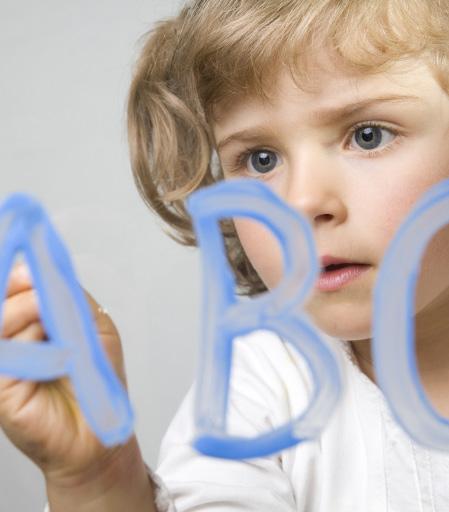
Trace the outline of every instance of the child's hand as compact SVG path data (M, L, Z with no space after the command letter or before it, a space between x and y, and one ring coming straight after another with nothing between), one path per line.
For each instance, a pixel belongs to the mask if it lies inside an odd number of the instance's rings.
M50 382L40 382L22 381L0 375L0 424L9 439L43 471L47 479L54 480L62 483L75 481L100 470L108 465L120 451L121 447L105 448L94 435L87 424L76 401L70 381L66 378ZM0 334L1 338L24 340L29 343L47 339L39 317L39 311L36 292L33 288L28 273L17 271L25 265L16 265L11 275L3 308L3 330ZM90 305L100 339L112 365L125 387L126 381L120 338L115 325L107 314L99 312L99 305L86 291L86 297Z

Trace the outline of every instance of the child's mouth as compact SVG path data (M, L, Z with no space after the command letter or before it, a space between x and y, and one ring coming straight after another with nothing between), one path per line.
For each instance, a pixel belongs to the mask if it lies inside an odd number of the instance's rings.
M339 289L348 283L356 279L371 267L369 264L355 263L342 263L340 264L332 264L322 268L316 283L316 288L321 291L334 291Z

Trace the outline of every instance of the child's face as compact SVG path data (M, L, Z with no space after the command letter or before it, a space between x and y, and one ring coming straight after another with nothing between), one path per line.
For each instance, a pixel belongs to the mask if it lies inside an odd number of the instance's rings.
M423 63L415 63L414 67L396 64L388 73L375 76L356 76L334 67L331 60L323 55L324 67L315 71L315 92L305 92L297 88L287 73L280 76L275 103L267 104L255 98L243 100L217 115L214 131L225 178L244 177L261 180L278 194L291 206L307 217L312 225L319 257L330 255L370 265L369 270L334 292L313 290L304 309L310 314L318 326L330 335L343 339L355 340L371 337L372 293L385 250L404 218L417 200L432 185L449 177L449 99ZM273 236L258 223L245 219L235 219L237 232L245 251L262 280L270 289L277 284L282 274L281 255ZM421 311L449 286L449 273L446 269L449 255L449 228L444 228L434 237L425 254L417 291L416 312ZM410 97L394 101L377 101L356 112L337 115L334 119L327 119L318 113L374 98L398 96ZM220 148L220 143L242 130L252 132L239 137ZM251 148L251 154L240 166L235 163L246 148ZM367 122L381 124L380 128L366 127ZM349 131L356 125L361 127L353 135Z

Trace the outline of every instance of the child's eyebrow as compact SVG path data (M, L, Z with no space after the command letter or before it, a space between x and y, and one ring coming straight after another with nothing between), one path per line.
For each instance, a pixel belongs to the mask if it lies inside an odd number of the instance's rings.
M311 114L312 125L316 126L330 124L342 118L349 118L358 114L362 111L377 103L386 102L390 103L419 102L423 103L423 99L417 96L411 95L401 95L396 94L364 99L355 103L350 103L343 106L317 111ZM230 135L217 144L217 151L220 152L227 145L235 141L249 142L254 141L266 136L272 136L274 131L270 128L265 128L262 126L245 129Z

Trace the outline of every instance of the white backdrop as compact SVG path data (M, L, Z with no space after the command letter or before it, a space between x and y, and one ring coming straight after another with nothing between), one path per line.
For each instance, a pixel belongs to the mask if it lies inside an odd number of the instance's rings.
M30 193L42 202L70 252L81 283L110 313L122 336L131 399L137 416L136 429L146 462L154 466L161 437L194 376L200 315L199 259L197 252L177 245L164 234L159 223L143 204L133 184L126 142L125 117L126 96L138 39L157 20L175 13L179 8L180 0L0 0L0 114L0 137L1 201L14 190ZM0 440L0 511L39 512L46 498L41 473L1 435Z

